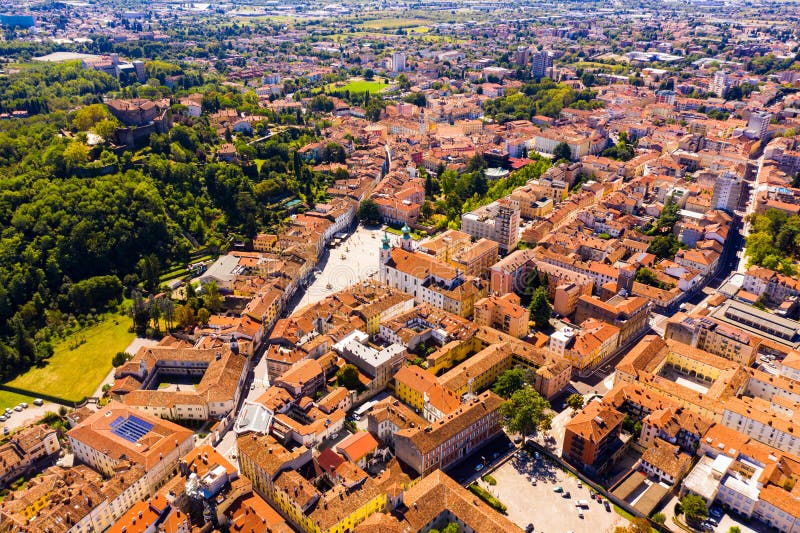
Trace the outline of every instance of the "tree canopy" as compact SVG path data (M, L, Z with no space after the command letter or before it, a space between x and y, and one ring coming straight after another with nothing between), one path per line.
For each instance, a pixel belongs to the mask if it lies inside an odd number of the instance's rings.
M701 497L694 494L686 494L680 501L683 512L686 517L687 521L697 524L709 516L705 501Z
M584 399L582 395L575 393L577 394L572 394L567 397L566 401L566 405L576 410L578 410L582 408L584 404Z
M542 330L550 329L550 320L552 312L552 307L548 299L546 288L540 286L535 290L532 298L530 307L531 315L531 319L534 323L537 329Z
M793 262L800 257L800 216L790 216L782 211L770 209L762 214L752 216L751 221L751 230L746 243L746 251L750 265L757 265L777 271L787 275L793 275L797 272Z
M555 147L553 151L553 160L557 162L560 161L570 161L572 157L572 153L570 147L566 142L563 141L558 143Z
M521 433L524 437L543 427L548 426L552 417L548 412L550 405L533 387L527 385L513 392L508 400L501 405L500 411L503 424L510 432Z
M348 389L349 390L361 391L366 389L359 379L359 371L353 364L346 364L337 371L336 376L337 385Z
M521 119L528 120L537 115L542 115L557 119L562 109L578 101L590 102L594 100L596 93L592 91L577 91L565 84L560 84L548 79L533 83L527 83L519 89L510 89L505 96L484 102L485 113L500 123Z
M504 372L499 376L492 389L495 393L504 398L509 398L513 393L522 388L531 381L528 372L521 368L512 368Z
M380 223L381 219L380 212L376 203L372 198L366 198L361 203L357 212L357 216L360 221L372 224Z

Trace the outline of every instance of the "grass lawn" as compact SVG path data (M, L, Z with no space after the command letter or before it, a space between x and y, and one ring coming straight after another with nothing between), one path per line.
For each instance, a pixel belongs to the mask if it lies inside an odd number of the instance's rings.
M4 411L6 407L12 408L20 403L25 402L30 403L34 397L25 396L5 391L0 391L0 410Z
M368 92L371 94L375 94L384 91L389 87L389 83L384 83L384 79L376 78L372 81L368 81L360 78L353 78L345 84L330 84L325 88L329 91L348 91L351 93L361 93Z
M399 229L393 228L389 226L382 228L388 233L400 236L404 233ZM423 235L415 230L411 230L410 234L413 240L418 240L422 239Z
M576 62L573 66L576 68L587 69L597 69L618 74L623 72L628 68L624 65L615 64L616 65L597 62L587 61Z
M94 393L97 387L111 369L111 360L116 353L125 349L136 336L128 331L130 320L126 315L108 314L103 322L74 334L54 345L54 355L43 368L35 368L6 384L10 386L28 390L35 394L39 392L77 401ZM0 407L15 405L23 400L17 399L18 395L0 391ZM72 349L76 341L84 338L85 342Z
M362 23L361 27L368 29L395 29L425 25L431 21L419 18L381 18L379 19L375 19Z

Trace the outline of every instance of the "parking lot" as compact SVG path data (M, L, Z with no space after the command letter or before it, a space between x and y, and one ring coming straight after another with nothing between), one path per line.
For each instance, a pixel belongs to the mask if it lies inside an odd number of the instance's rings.
M627 520L611 510L607 512L604 506L595 500L591 501L589 487L578 487L579 480L543 458L538 460L521 450L512 458L490 474L498 482L494 487L482 481L480 485L488 490L507 506L508 518L524 529L530 522L534 527L534 531L548 533L584 532L603 533L613 531L616 526L627 526ZM588 507L582 510L584 518L580 518L575 503L579 499L588 501ZM556 487L561 487L564 492L555 492ZM569 493L569 498L564 497L564 493Z

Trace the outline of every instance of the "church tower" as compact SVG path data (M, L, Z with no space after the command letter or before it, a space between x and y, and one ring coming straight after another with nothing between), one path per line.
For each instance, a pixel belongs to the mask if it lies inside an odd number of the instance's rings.
M387 283L388 275L388 263L391 258L391 249L389 237L385 231L383 236L379 259L379 281L382 283Z
M409 252L413 251L413 241L410 234L410 228L405 223L402 229L401 228L402 233L402 237L401 244L402 249Z
M387 263L390 258L390 253L391 249L390 242L389 238L386 232L384 232L384 236L382 240L382 244L380 252L380 264L382 265Z

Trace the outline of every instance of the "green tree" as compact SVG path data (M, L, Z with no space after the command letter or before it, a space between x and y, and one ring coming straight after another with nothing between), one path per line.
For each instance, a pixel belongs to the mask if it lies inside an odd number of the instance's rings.
M680 248L680 243L672 232L665 235L659 235L655 237L648 248L648 252L653 254L662 259L670 258L674 257L677 252Z
M424 184L426 198L431 198L434 194L434 188L433 179L430 173L426 171L424 171L425 186Z
M332 100L324 95L320 94L311 99L310 109L313 111L322 112L330 112L333 110L334 106L333 100Z
M501 405L500 411L504 427L512 432L522 434L523 439L538 429L550 418L547 412L551 405L533 387L527 385L512 394L510 398Z
M192 325L195 323L195 319L194 310L191 306L187 304L188 305L180 305L176 307L175 312L175 319L178 327L182 329Z
M515 392L521 389L530 382L528 373L523 368L514 368L507 370L500 375L492 388L495 393L504 398L508 398Z
M143 281L144 288L149 292L154 293L157 291L160 284L160 280L161 266L158 257L154 254L150 254L140 259L137 265L140 277Z
M655 513L652 517L652 520L654 523L663 525L666 521L666 517L663 513L657 512L659 513Z
M576 410L578 410L582 408L584 404L584 397L580 394L572 394L566 398L566 405Z
M660 283L654 271L645 267L643 267L636 273L635 280L640 283L654 287L658 287Z
M365 389L359 378L359 371L353 364L345 364L336 372L336 381L338 386L344 387L349 390L354 390L360 392Z
M656 228L660 231L666 230L671 232L674 225L680 220L679 207L673 193L668 197L657 220Z
M360 221L372 224L376 224L380 222L381 218L380 212L376 203L372 198L367 198L361 202L357 214L357 216Z
M701 522L708 516L708 512L705 501L701 497L694 494L686 494L680 501L684 514L686 517L687 521L696 524Z
M384 107L383 101L376 98L370 100L368 104L365 105L365 116L368 120L372 122L376 122L379 120Z
M197 319L197 323L201 325L207 325L210 317L210 314L208 310L204 308L199 308L196 315Z
M222 308L223 300L218 286L215 281L211 281L203 286L203 294L202 298L203 302L203 306L211 312L219 312Z
M542 330L547 330L550 326L550 320L552 311L552 307L548 301L547 290L543 287L539 287L535 290L530 307L531 317L537 329Z
M64 148L63 155L64 164L68 170L73 170L88 162L90 158L90 151L88 146L82 142L74 141L71 142Z
M75 112L73 119L73 126L80 131L88 131L96 124L104 120L112 118L112 116L104 104L93 104L82 108Z
M121 366L131 359L131 355L125 352L117 352L112 359L112 364L115 368Z
M324 148L322 152L322 161L327 162L344 163L346 162L347 154L344 148L340 144L333 142L329 142Z
M736 526L731 526L728 531L728 533L741 533L741 531L740 527Z
M527 307L529 307L533 298L533 296L538 288L542 286L541 277L538 268L534 267L525 279L525 289L521 297L521 304Z
M553 161L557 162L562 160L571 161L572 156L570 147L567 143L562 141L556 145L553 151Z
M110 140L118 127L121 125L119 121L115 119L104 119L95 124L93 128L94 132L105 140Z

